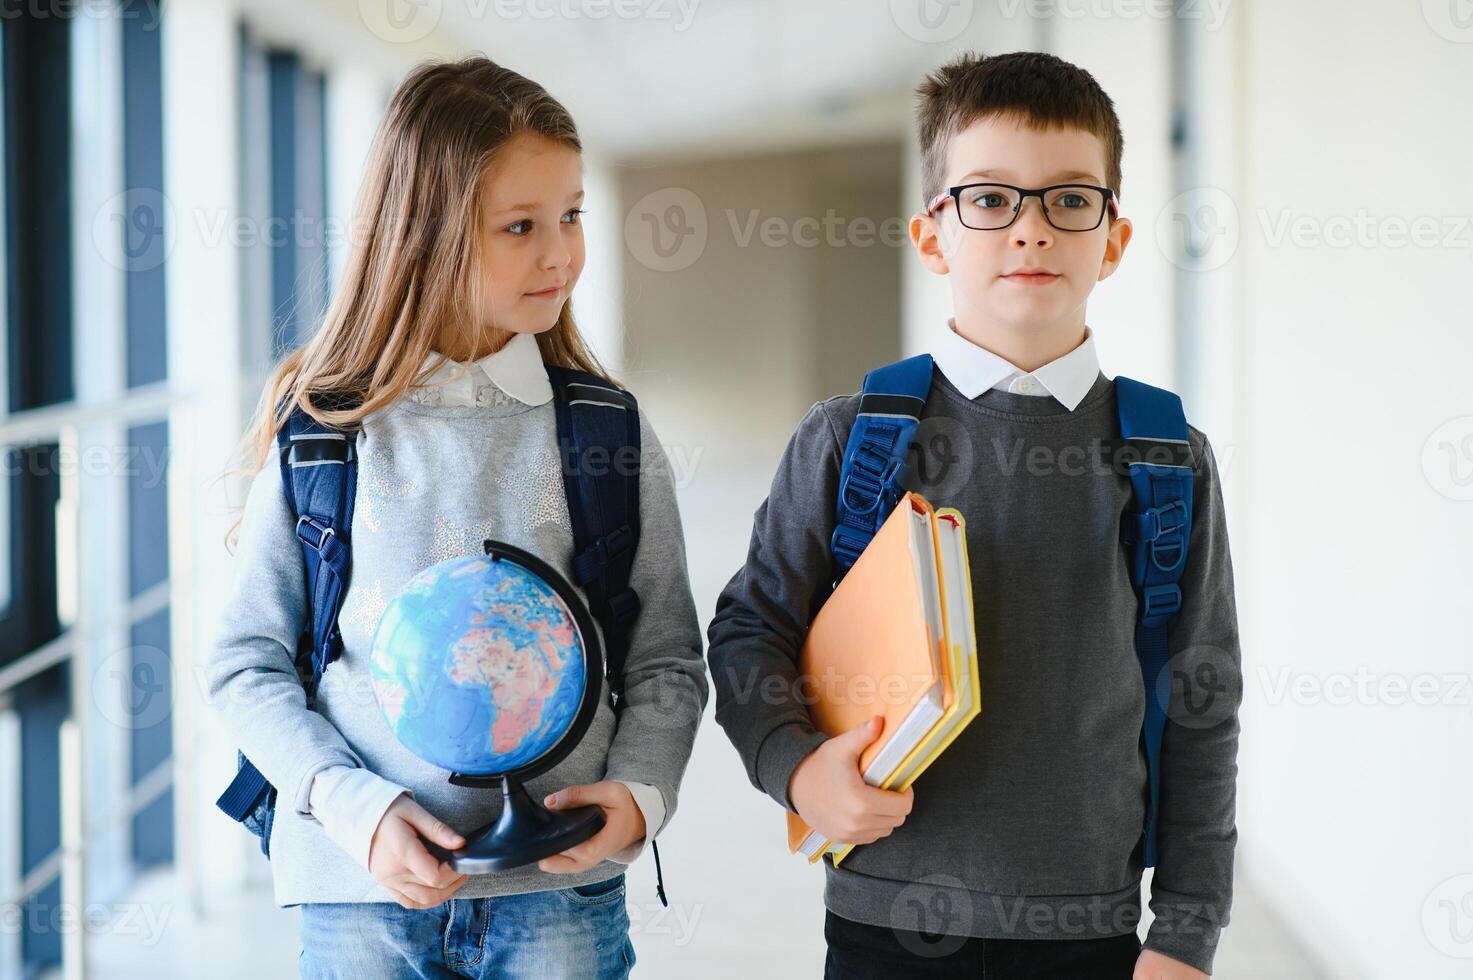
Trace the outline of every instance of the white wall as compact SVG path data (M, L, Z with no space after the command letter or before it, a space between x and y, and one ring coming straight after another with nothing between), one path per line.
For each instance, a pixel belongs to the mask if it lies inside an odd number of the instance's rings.
M595 153L585 153L584 165L585 215L585 263L572 303L579 330L605 368L617 376L624 370L626 337L622 303L625 254L623 244L619 181L616 169Z
M1473 510L1466 483L1473 423L1473 339L1467 330L1473 137L1466 101L1473 77L1473 30L1452 28L1453 5L1313 2L1241 8L1244 171L1236 193L1246 386L1235 475L1252 529L1252 556L1238 567L1249 683L1244 709L1240 825L1245 855L1277 884L1286 911L1371 977L1453 977L1473 972L1473 863L1470 696L1468 631ZM1274 697L1281 672L1306 684L1353 681L1360 668L1377 678L1365 703L1333 704L1321 698ZM1363 210L1371 219L1368 244L1327 244ZM1436 241L1424 247L1406 243L1397 223L1431 221ZM1436 704L1411 705L1394 685L1433 684ZM1302 221L1302 241L1274 239L1278 221Z
M1120 214L1133 222L1133 237L1115 274L1097 285L1088 304L1087 321L1094 332L1102 369L1107 376L1122 374L1153 384L1176 387L1172 357L1174 346L1170 285L1173 268L1158 239L1155 219L1172 194L1170 177L1168 51L1168 21L1150 17L1057 17L1051 30L1049 51L1088 70L1114 102L1124 136Z
M796 423L816 400L857 389L867 369L896 359L900 344L899 277L895 201L901 155L893 141L877 144L621 168L624 315L628 325L624 378L639 396L676 466L689 478L755 480L764 488Z
M392 90L393 81L381 67L350 61L340 61L326 66L327 212L333 234L329 250L330 281L335 292L352 237L351 218L374 135Z
M171 567L191 569L190 576L175 576L172 602L175 674L176 868L188 894L205 903L213 887L229 887L250 869L244 835L213 809L213 798L234 768L234 751L204 704L201 672L233 573L221 541L229 521L221 488L211 482L223 468L244 423L240 416L240 300L237 253L200 233L201 221L236 213L239 180L235 113L218 111L223 97L236 93L236 39L233 9L224 0L196 0L173 5L162 22L166 181L175 216L174 238L168 254L167 289L169 374L190 400L189 409L171 418Z

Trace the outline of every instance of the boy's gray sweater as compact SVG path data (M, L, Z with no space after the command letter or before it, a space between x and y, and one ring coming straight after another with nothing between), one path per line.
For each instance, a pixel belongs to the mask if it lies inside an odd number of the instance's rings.
M571 580L572 539L558 456L554 405L431 406L404 399L369 417L355 439L360 462L352 527L353 570L340 621L344 651L322 676L316 711L309 710L291 662L306 620L303 559L274 455L250 487L237 554L237 585L227 605L209 666L209 695L228 733L279 792L270 846L277 903L391 901L363 867L331 841L309 810L309 791L314 774L332 765L362 766L410 790L422 806L463 834L495 820L501 809L500 790L451 786L444 771L412 755L392 736L375 699L367 664L374 631L387 602L417 572L449 557L482 553L482 539L500 539L541 556ZM641 416L640 540L630 582L644 603L633 629L624 676L625 703L616 720L603 687L596 715L581 742L557 767L526 784L533 799L572 784L619 778L658 787L670 821L708 690L671 471L654 431ZM565 888L605 880L624 868L606 860L584 874L549 874L533 866L471 877L456 895L467 898Z
M1102 374L1072 413L1054 399L989 390L969 401L937 369L916 437L921 452L906 484L936 505L957 507L966 518L979 653L982 712L916 783L913 812L891 836L855 849L837 870L825 859L827 908L849 920L934 934L1026 938L1087 938L1129 933L1139 924L1147 770L1141 734L1145 698L1134 643L1137 604L1118 533L1132 494L1123 466L1110 466L1119 433L1113 382ZM1235 785L1241 670L1232 573L1217 466L1206 437L1193 427L1194 521L1183 579L1183 609L1170 631L1171 703L1163 747L1158 864L1153 879L1148 947L1209 972L1220 929L1228 920L1235 842ZM708 635L719 721L736 747L752 783L787 808L789 779L800 760L822 742L792 684L806 628L828 593L834 570L829 550L841 457L858 409L857 394L817 403L798 425L755 520L747 562L723 591Z

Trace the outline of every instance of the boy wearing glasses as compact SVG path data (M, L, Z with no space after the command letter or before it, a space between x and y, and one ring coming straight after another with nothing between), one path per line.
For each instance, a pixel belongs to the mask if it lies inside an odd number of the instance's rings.
M1121 437L1115 386L1100 370L1085 312L1091 290L1120 266L1133 228L1117 211L1123 140L1112 102L1089 73L1045 53L1022 52L990 57L965 55L929 76L917 92L926 209L909 222L919 260L950 283L955 315L936 331L933 369L903 484L967 517L983 711L910 789L901 794L864 785L856 760L880 733L875 720L833 738L813 729L796 667L806 628L829 593L837 571L831 548L841 467L861 396L839 396L815 405L797 427L755 521L748 559L721 594L708 636L718 715L754 785L834 842L861 844L837 867L825 859L827 977L1199 978L1207 975L1230 907L1241 669L1232 574L1217 465L1206 435L1188 425L1192 515L1177 612L1167 631L1168 716L1159 746L1160 784L1150 905L1155 917L1143 946L1137 938L1149 795L1143 728L1146 698L1135 644L1139 607L1120 534L1133 489L1118 460Z

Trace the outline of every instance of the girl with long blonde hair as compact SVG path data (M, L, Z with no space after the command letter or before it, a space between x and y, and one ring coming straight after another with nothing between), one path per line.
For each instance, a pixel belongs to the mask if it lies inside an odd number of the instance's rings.
M597 805L605 824L590 840L531 865L483 874L458 874L444 857L501 811L499 790L458 785L399 744L376 700L368 664L375 629L389 602L417 573L496 538L532 553L573 580L574 539L562 476L550 369L572 369L610 380L577 330L569 302L585 263L581 145L569 112L538 84L483 57L418 66L397 89L376 135L354 215L354 235L340 284L318 331L272 370L241 448L256 472L238 526L237 579L209 664L209 695L230 734L277 794L265 832L278 904L302 906L303 976L625 976L633 963L622 870L669 821L708 691L671 474L654 431L639 413L638 540L628 582L643 604L628 633L618 713L602 696L584 737L561 762L526 785L551 810ZM276 437L294 410L350 439L357 463L356 500L351 519L352 569L338 621L340 652L321 675L309 703L298 673L297 642L310 617L304 559L289 493L275 459Z

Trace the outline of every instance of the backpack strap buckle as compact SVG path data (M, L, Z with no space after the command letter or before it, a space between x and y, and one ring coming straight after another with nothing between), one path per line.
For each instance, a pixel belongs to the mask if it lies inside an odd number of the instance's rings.
M1151 563L1154 567L1164 574L1170 574L1178 571L1184 562L1187 551L1185 542L1178 534L1174 540L1166 541L1149 541L1148 552Z
M624 626L632 622L638 615L642 607L641 601L636 591L632 588L628 588L610 598L607 603L610 615L614 623L619 626Z
M594 541L573 559L574 576L578 584L585 587L599 578L611 564L625 555L634 543L634 533L630 525L625 524Z
M885 493L903 463L903 459L897 458L887 460L884 470L875 478L860 463L860 452L855 452L855 465L845 476L838 495L843 506L854 516L869 515L881 506ZM860 451L873 451L869 444L863 444ZM856 482L858 493L863 496L856 496L855 489Z
M296 532L300 540L319 552L323 550L329 539L336 536L336 531L331 525L322 522L307 514L303 514L297 519Z
M1184 501L1176 499L1164 505L1147 508L1139 514L1142 538L1147 541L1155 542L1164 535L1180 532L1186 526L1187 514ZM1163 517L1175 517L1174 521L1163 522Z
M1180 587L1174 583L1148 586L1141 589L1141 604L1140 621L1143 626L1150 627L1161 625L1177 614L1182 607L1182 597Z
M867 545L870 538L860 532L852 531L842 524L835 527L830 543L831 552L845 568L852 566ZM840 577L836 575L830 588L836 588Z
M1188 524L1188 512L1183 499L1174 499L1163 505L1150 507L1136 513L1134 522L1122 523L1122 541L1127 544L1143 544L1151 565L1164 574L1176 572L1184 562L1187 551L1184 531Z

